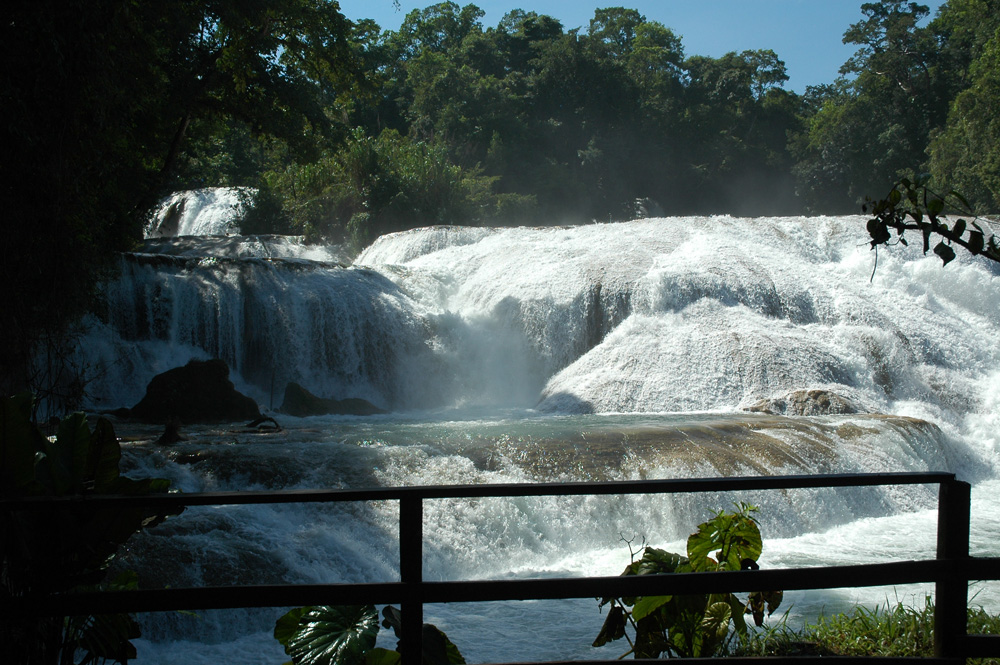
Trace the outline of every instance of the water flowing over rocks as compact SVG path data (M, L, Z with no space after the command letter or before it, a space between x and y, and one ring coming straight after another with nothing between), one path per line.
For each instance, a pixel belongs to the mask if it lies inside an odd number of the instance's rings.
M354 415L365 416L385 413L385 411L365 400L358 398L348 398L341 400L318 397L296 383L292 382L286 386L280 412L295 416L336 415Z
M860 408L849 399L830 391L818 390L803 390L790 392L783 396L762 400L744 409L745 411L764 413L772 415L789 415L806 416L839 414L853 414L861 412Z
M968 414L982 413L1000 360L1000 300L996 267L962 256L945 269L913 248L899 247L881 257L874 283L870 281L873 256L857 241L865 232L859 217L773 218L689 217L570 227L510 228L427 227L380 237L348 266L332 261L339 249L303 245L299 239L256 237L158 239L123 260L122 275L104 286L104 305L95 311L78 360L80 366L105 368L87 384L96 409L131 405L154 374L196 358L217 357L228 363L239 390L273 409L279 405L281 387L294 382L314 395L358 398L393 412L427 409L517 407L557 414L651 412L738 411L796 390L834 392L862 411L911 415L963 427Z
M302 236L262 235L228 235L224 236L195 236L154 238L146 239L138 254L146 257L163 256L188 257L198 259L209 257L236 259L298 259L344 266L351 261L342 245L306 245Z
M1000 269L962 255L945 268L913 247L881 252L874 280L861 217L767 218L691 217L552 228L424 228L381 237L350 264L332 247L307 246L296 238L230 236L148 240L142 252L124 257L120 276L104 285L103 300L83 331L77 363L103 371L85 378L96 409L133 404L155 375L197 359L220 358L239 392L274 411L285 385L318 411L347 396L392 412L378 417L326 415L280 418L284 430L184 425L186 440L158 446L161 427L131 422L122 464L134 475L169 477L182 492L607 480L819 473L950 471L974 483L973 550L990 554L1000 533L996 472L1000 437ZM545 575L617 574L628 557L623 537L660 546L683 541L697 522L738 500L758 504L771 568L933 558L936 490L928 485L795 490L718 495L497 497L428 501L424 505L426 579L512 578ZM398 504L376 503L195 507L132 540L120 565L138 571L143 585L381 582L398 580ZM199 619L164 613L143 619L144 649L172 662L232 660L235 644L250 644L245 662L261 665L283 657L272 637L275 616L254 609L245 613L199 613ZM510 653L507 645L471 656L470 662L589 658L594 602L540 602L528 620L542 631L553 614L569 617L552 631L583 627L582 652ZM485 643L479 618L462 634L470 610L434 607L464 650ZM524 603L511 610L476 608L490 625L524 624ZM799 596L797 609L817 600Z
M182 367L175 368L154 377L147 387L145 397L131 409L130 417L146 422L166 424L174 423L187 424L244 421L257 419L261 415L257 403L252 399L238 392L229 378L229 369L223 360L214 359L205 361L193 360Z
M243 205L240 199L241 188L205 188L177 192L161 201L159 208L150 223L146 234L147 238L157 238L187 236L224 235L239 232L234 222L242 210Z

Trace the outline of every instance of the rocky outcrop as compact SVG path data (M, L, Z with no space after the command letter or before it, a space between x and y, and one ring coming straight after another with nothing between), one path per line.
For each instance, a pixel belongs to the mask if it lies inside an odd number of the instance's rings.
M374 415L386 412L367 401L359 398L348 398L343 400L329 399L316 396L297 383L291 382L286 386L282 405L279 411L293 416L334 415Z
M147 422L164 424L173 423L183 424L232 422L253 420L261 416L257 402L237 391L229 378L229 369L225 362L219 359L205 361L193 360L183 367L174 368L156 376L149 383L144 397L130 412L130 417Z
M783 397L764 399L744 409L745 411L763 413L774 415L803 416L830 415L863 413L867 412L855 404L852 400L833 392L825 390L801 390L789 392Z

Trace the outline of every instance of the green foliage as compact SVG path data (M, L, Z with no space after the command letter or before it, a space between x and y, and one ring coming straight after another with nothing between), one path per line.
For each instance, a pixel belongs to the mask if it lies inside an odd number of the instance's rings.
M296 608L279 618L274 629L274 636L283 646L295 665L398 665L401 658L401 648L398 643L395 651L375 647L379 626L377 609L372 605L359 606L320 606ZM444 633L431 624L424 624L422 634L422 662L426 665L464 665L465 661L457 648ZM386 606L383 611L382 626L393 630L398 639L401 635L401 613L396 607Z
M744 641L728 655L748 657L837 656L925 658L934 656L933 644L934 604L928 596L922 607L911 607L899 602L871 608L858 607L848 612L820 618L798 630L790 629L783 620L775 627L751 634L750 639ZM1000 617L990 614L981 608L968 608L968 630L970 634L1000 634ZM996 663L997 659L968 661L972 663Z
M980 255L1000 263L1000 243L986 220L974 217L969 221L962 217L950 218L942 217L951 210L971 212L968 202L960 193L951 191L944 195L937 195L925 185L904 178L890 190L885 198L877 200L868 199L862 210L872 215L867 224L871 248L877 250L878 246L894 244L892 232L896 232L895 243L907 245L906 230L921 233L924 254L931 250L932 236L936 235L945 239L934 244L933 251L946 265L956 257L953 245L958 245L974 255Z
M0 80L0 129L5 158L0 163L0 203L5 215L5 255L0 267L0 395L50 388L33 371L32 360L44 342L64 339L71 323L90 308L97 283L117 266L117 252L133 249L141 237L145 215L165 192L209 177L216 181L203 184L253 185L240 163L253 164L263 136L280 138L289 155L302 160L337 133L330 118L355 79L355 55L347 43L348 25L336 3L323 0L279 0L267 3L226 0L209 3L120 2L108 0L16 0L6 5L0 44L6 74Z
M136 649L130 640L141 637L140 628L134 617L128 614L105 615L86 615L66 617L64 621L62 648L64 659L79 651L86 653L81 664L98 660L125 663L137 657ZM123 591L138 589L138 576L133 572L127 571L117 576L114 580L91 587L80 587L80 591Z
M359 250L379 235L418 226L434 224L477 224L491 222L519 207L530 208L531 198L492 192L494 178L484 176L478 168L465 169L451 162L443 145L410 140L391 130L383 131L378 138L369 137L359 128L353 131L342 148L319 161L267 174L267 185L257 197L270 209L251 206L250 217L269 213L274 220L286 219L288 227L312 238L346 239ZM280 202L280 212L275 209L275 202Z
M842 78L826 89L816 111L809 119L807 144L799 143L796 151L800 189L815 211L848 212L872 188L888 187L923 162L930 135L944 120L949 99L949 80L940 64L941 52L931 26L921 27L921 22L929 13L927 6L905 0L881 0L861 4L864 19L850 26L843 36L843 42L859 48L841 69Z
M162 521L167 516L142 507L92 509L78 501L49 509L6 511L0 516L4 537L0 544L0 558L4 574L0 597L15 597L30 593L52 593L91 588L133 589L137 580L129 573L104 586L100 586L118 549L134 532ZM74 414L61 421L55 438L44 437L31 420L32 398L26 393L0 401L0 496L7 498L32 497L84 497L102 494L133 495L167 492L170 481L159 479L135 480L119 475L120 447L110 422L100 418L92 431L83 413ZM4 640L13 652L40 663L71 662L72 654L80 648L91 658L108 658L124 662L135 653L129 640L138 636L136 623L127 615L69 617L59 622L26 618L4 627Z
M981 47L981 53L968 70L969 84L951 103L946 124L943 129L935 134L928 149L930 156L929 168L936 182L949 182L965 193L977 210L1000 211L1000 117L995 106L1000 96L1000 24L991 36Z
M363 606L324 606L300 608L292 611L277 621L274 633L277 640L285 647L285 651L296 665L363 665L365 653L374 648L378 629L378 615L373 605Z
M765 610L770 615L781 602L782 592L752 592L745 603L732 594L717 594L670 596L648 596L601 599L600 606L609 605L608 616L592 646L598 647L624 637L632 647L625 655L633 654L635 658L657 658L663 655L685 657L711 657L724 648L733 634L744 640L748 633L743 614L752 614L758 626L762 624ZM757 508L741 503L733 513L721 511L712 519L699 525L698 530L687 539L687 557L646 546L641 558L627 566L622 575L644 575L755 569L762 550L762 541L757 523L752 514ZM627 633L631 625L633 636Z
M883 609L859 607L850 615L842 614L827 618L822 616L809 632L810 639L822 648L838 655L849 656L874 655L889 657L917 657L933 655L933 606L928 596L923 608L918 609L905 606L901 603Z

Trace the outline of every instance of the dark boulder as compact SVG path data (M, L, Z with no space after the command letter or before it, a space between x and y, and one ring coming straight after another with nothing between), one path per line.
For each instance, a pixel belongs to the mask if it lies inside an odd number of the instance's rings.
M806 416L852 414L865 412L851 400L834 392L823 390L801 390L790 392L781 397L762 400L744 409L750 412L766 413L772 415Z
M297 383L291 382L286 386L282 405L279 410L284 413L299 417L318 415L358 415L365 416L386 413L381 409L364 399L356 398L348 398L343 400L329 399L316 396Z
M157 439L156 444L161 445L168 445L180 442L186 441L189 439L180 430L180 423L175 420L166 423L166 427L164 433Z
M166 424L172 422L185 424L204 423L215 423L253 420L261 416L257 403L249 397L238 392L229 378L229 368L220 358L205 361L193 360L186 365L169 370L154 377L147 386L145 397L131 410L130 417L147 422Z

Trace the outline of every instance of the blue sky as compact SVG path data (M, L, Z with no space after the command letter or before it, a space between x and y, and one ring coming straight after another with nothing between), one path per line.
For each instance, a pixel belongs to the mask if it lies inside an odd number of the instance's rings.
M771 48L785 62L790 79L785 88L800 93L808 86L832 82L837 75L839 68L853 53L853 47L842 44L841 39L849 25L861 19L860 6L864 0L645 0L594 2L590 0L471 0L487 13L482 20L485 27L495 27L506 12L519 8L553 16L562 22L565 28L586 27L598 7L621 6L637 9L648 19L663 23L681 37L686 55L720 56L729 51ZM401 0L399 12L395 9L392 0L340 0L341 11L350 19L372 18L384 29L397 29L408 11L434 5L434 0ZM930 6L932 18L945 0L923 0L922 4ZM455 0L462 6L470 0Z

